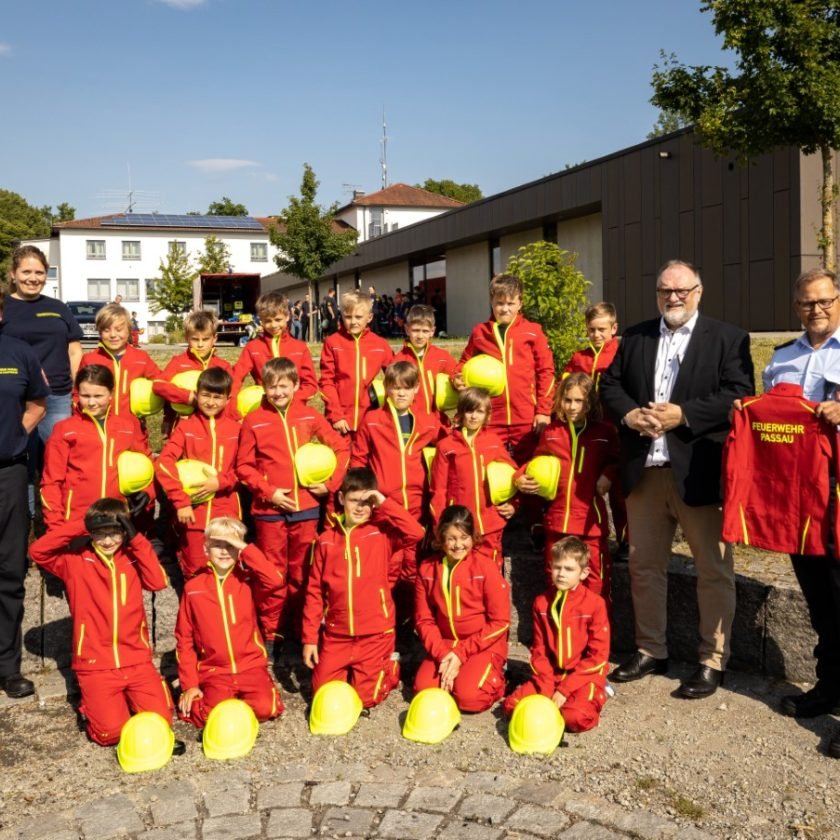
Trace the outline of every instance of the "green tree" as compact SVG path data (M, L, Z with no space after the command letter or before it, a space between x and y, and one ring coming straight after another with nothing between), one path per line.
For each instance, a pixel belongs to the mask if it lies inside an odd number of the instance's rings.
M417 186L428 191L455 199L465 203L471 203L479 200L483 198L483 194L481 188L476 184L459 183L449 179L437 180L431 179L427 179L422 185Z
M723 46L736 54L735 71L720 67L679 65L673 54L654 67L652 103L665 111L681 114L694 123L701 142L719 156L735 153L741 162L783 145L797 146L807 154L821 152L823 178L821 187L822 225L818 240L826 267L836 267L837 253L834 226L834 204L837 192L832 149L840 147L840 10L835 0L702 0L701 11L711 12L716 33L723 36Z
M590 284L576 266L576 254L564 250L554 243L543 241L537 241L521 247L508 261L506 272L519 278L523 285L523 316L541 325L547 337L558 369L562 368L575 350L579 349L582 339L586 334L584 311L587 304L586 290Z
M212 202L208 207L207 215L226 216L249 216L247 208L242 204L233 202L228 196L223 196L221 200Z
M193 308L193 281L196 276L196 270L191 266L188 255L174 242L170 247L165 260L160 260L159 275L155 280L153 288L148 292L148 299L152 302L151 309L154 314L166 310L177 320Z
M338 231L334 229L334 219L338 206L337 202L325 209L315 202L319 183L311 166L305 163L299 196L289 196L289 206L282 213L283 224L270 230L270 241L281 251L274 259L280 270L311 282L322 276L330 265L353 251L356 245L357 234L355 230Z
M11 191L0 189L0 279L5 280L8 274L10 256L18 240L46 237L50 235L50 222L44 215L41 208L37 208L31 205L20 195Z
M205 251L198 258L198 271L201 273L211 273L216 274L228 272L231 262L231 254L230 250L226 244L215 236L210 235L205 238Z

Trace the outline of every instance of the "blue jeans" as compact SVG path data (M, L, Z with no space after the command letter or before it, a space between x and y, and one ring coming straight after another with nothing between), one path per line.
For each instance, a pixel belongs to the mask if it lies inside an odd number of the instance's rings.
M43 467L43 459L44 447L56 424L61 420L70 416L72 412L71 393L60 395L50 394L47 398L47 410L45 416L36 428L29 436L28 451L28 500L30 516L34 515L35 507L35 486Z

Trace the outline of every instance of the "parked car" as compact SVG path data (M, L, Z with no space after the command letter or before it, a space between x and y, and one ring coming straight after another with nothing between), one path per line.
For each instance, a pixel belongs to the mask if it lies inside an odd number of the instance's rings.
M96 316L98 312L105 304L105 302L99 301L68 301L67 305L81 328L85 339L98 339L98 333L96 329L95 322Z

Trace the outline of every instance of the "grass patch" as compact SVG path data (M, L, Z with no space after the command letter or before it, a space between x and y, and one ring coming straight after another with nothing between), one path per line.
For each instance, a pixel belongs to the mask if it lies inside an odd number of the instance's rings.
M671 803L678 816L697 821L702 819L705 815L703 808L685 796L678 794L674 794L671 799Z
M654 789L658 786L658 782L654 777L644 776L646 777L641 777L636 780L636 786L643 791L650 791Z

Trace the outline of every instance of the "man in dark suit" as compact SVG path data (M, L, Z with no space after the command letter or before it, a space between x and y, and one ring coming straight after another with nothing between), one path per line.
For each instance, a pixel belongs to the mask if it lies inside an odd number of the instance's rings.
M733 401L754 392L753 373L748 334L737 327L702 316L698 311L703 289L699 273L690 263L672 259L659 270L655 286L660 317L634 326L624 333L616 358L601 380L600 393L605 407L620 425L622 479L627 496L631 590L634 608L636 653L609 675L614 682L625 682L667 672L667 572L676 525L680 525L695 562L700 623L699 667L681 685L677 695L690 699L711 696L723 681L735 608L735 583L731 547L721 543L721 456Z

